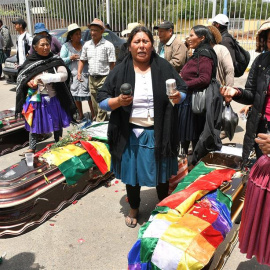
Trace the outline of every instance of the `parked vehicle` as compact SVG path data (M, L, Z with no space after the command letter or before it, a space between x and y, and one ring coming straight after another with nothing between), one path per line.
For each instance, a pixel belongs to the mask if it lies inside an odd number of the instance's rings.
M5 64L3 68L3 72L7 83L12 84L16 84L17 78L17 73L18 71L16 67L17 63L17 56L16 54L6 59Z
M12 84L16 84L18 71L16 67L17 60L17 56L13 54L13 56L6 59L5 64L3 70L6 80L7 83ZM117 57L121 46L126 41L119 37L113 32L107 29L106 28L103 34L104 38L109 41L114 45L116 53L116 57ZM49 34L57 38L60 42L62 45L66 40L67 32L67 28L63 28L59 29L55 29L50 31ZM82 40L85 42L91 39L90 30L86 27L82 27Z

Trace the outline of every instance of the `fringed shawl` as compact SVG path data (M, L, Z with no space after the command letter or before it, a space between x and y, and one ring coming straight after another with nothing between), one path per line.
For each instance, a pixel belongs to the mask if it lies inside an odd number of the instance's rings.
M177 156L179 148L178 129L178 123L177 106L172 106L166 94L166 89L165 80L173 78L176 80L177 88L179 91L186 92L187 86L173 67L166 61L153 52L150 62L151 69L152 83L154 102L154 123L155 145L155 154L157 161L162 157ZM120 160L129 137L129 119L132 107L132 104L125 107L121 107L112 111L110 118L108 130L108 136L111 154L113 158ZM120 96L120 86L124 83L130 83L135 90L135 74L132 57L129 56L124 59L122 63L117 66L111 71L102 87L98 93L98 103L107 98Z
M66 66L63 61L59 56L54 56L46 59L42 59L35 61L27 61L19 71L19 74L17 79L16 96L16 104L15 115L21 114L22 110L27 94L28 88L27 83L34 77L44 71L48 71L54 73L52 68L56 68L60 66ZM74 100L68 87L69 83L70 76L70 72L67 67L68 73L68 78L66 82L62 82L54 83L54 88L57 94L57 98L59 99L61 105L65 110L71 117L76 113L76 106Z

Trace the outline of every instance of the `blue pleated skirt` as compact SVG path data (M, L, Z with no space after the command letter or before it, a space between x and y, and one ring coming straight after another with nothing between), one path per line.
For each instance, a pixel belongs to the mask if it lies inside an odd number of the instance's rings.
M71 121L71 118L62 107L59 100L56 96L50 98L46 95L41 95L41 102L33 102L34 111L33 116L33 121L31 127L25 120L25 126L26 130L32 133L42 134L51 132L56 131L69 126Z
M154 187L161 183L166 183L172 175L176 175L178 166L177 161L177 157L171 157L163 158L157 162L155 158L155 148L154 131L153 127L148 128L140 127L145 129L137 138L131 127L129 140L123 153L121 162L121 166L112 162L112 170L117 178L122 180L123 183L128 184L133 186L137 185L143 186Z

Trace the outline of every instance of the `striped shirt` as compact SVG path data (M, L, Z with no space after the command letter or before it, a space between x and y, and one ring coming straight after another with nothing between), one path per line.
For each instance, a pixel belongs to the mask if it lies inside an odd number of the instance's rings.
M94 40L87 41L83 46L81 55L80 60L85 61L87 60L89 65L88 70L90 75L93 76L97 75L101 75L105 76L109 74L110 70L110 63L115 62L116 62L115 51L113 44L102 37L102 38L98 43L96 46L93 41Z

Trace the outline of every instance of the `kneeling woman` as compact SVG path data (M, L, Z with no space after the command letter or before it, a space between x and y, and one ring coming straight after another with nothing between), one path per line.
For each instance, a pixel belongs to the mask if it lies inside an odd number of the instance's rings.
M127 42L130 54L118 65L111 71L98 94L98 101L101 108L112 111L109 122L108 133L109 142L112 159L112 169L116 177L122 180L126 185L127 194L129 202L131 208L125 221L127 226L132 227L136 227L140 201L140 192L141 186L156 187L159 200L164 199L168 194L168 179L177 172L177 158L179 146L177 132L177 108L172 104L177 104L183 100L186 92L186 85L172 66L168 62L157 55L153 49L153 37L150 31L141 25L132 30ZM166 96L166 80L172 78L176 80L177 91L171 96ZM132 95L125 95L120 92L121 85L128 82L134 90Z
M65 82L68 82L69 74L62 59L57 56L53 56L50 50L50 37L36 36L33 40L32 44L34 51L34 53L28 57L20 69L17 81L16 96L16 115L23 114L25 118L25 129L30 132L29 139L29 149L25 152L35 152L37 142L38 134L54 132L54 138L56 143L62 135L63 128L69 126L73 115L76 111L76 106L69 90Z

